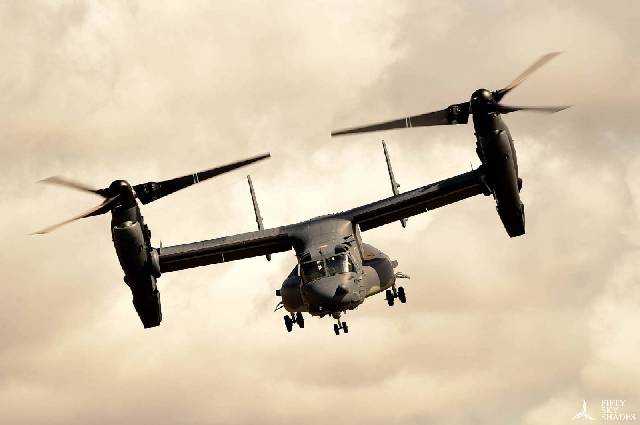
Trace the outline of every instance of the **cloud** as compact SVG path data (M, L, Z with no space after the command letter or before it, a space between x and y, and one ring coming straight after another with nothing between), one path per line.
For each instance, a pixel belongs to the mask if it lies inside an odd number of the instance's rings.
M328 420L352 423L566 423L585 399L620 398L637 404L637 277L639 129L634 117L640 86L637 78L640 53L632 3L615 8L595 2L490 3L460 2L296 2L175 3L22 1L1 5L0 156L5 184L0 187L3 299L0 311L0 405L3 422L17 424L145 422L209 424L324 423ZM106 216L84 220L43 238L27 237L28 232L83 210L99 200L83 194L32 184L40 178L60 173L102 188L117 177L139 182L163 179L270 150L274 158L245 171L252 173L266 226L276 226L351 207L390 195L379 139L386 138L402 191L477 167L471 126L409 130L331 140L330 129L428 111L466 100L476 87L501 88L541 53L558 49L567 51L508 96L509 103L574 104L574 108L552 116L513 114L506 117L517 144L527 210L527 236L509 240L489 198L480 197L409 219L406 231L396 223L364 234L365 240L390 254L412 278L406 285L409 303L391 308L378 296L347 316L352 332L336 339L328 320L309 319L305 331L284 332L274 292L296 261L292 253L278 254L270 264L262 258L163 275L160 280L164 317L163 326L144 332L133 309L110 240ZM142 208L156 244L169 245L251 230L256 225L242 172L235 172Z

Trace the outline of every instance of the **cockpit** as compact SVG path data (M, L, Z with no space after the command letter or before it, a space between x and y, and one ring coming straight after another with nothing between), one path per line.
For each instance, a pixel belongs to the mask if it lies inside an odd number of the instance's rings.
M310 261L300 264L300 274L304 283L307 283L320 278L326 276L325 267L324 263L322 260Z
M353 262L351 258L348 254L344 253L342 254L338 254L317 260L308 261L300 263L300 274L304 283L308 283L323 277L344 273L355 272L356 270Z

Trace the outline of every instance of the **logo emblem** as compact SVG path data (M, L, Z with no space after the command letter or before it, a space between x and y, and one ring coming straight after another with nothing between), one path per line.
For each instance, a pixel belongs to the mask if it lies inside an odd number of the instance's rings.
M586 400L583 400L582 409L582 410L575 415L571 420L575 420L583 418L592 421L595 419L587 413L587 405Z

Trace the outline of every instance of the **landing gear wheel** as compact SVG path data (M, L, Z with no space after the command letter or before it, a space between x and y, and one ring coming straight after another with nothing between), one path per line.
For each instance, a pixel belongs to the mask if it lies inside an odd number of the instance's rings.
M405 291L403 287L399 287L397 292L397 296L401 303L406 303L406 296Z
M293 323L292 318L287 315L288 316L284 316L284 320L286 328L288 332L291 332L293 328Z
M339 335L340 328L339 328L338 324L334 324L334 331L336 335Z
M300 328L304 328L304 318L302 314L303 313L298 312L296 315L296 319L295 320L297 324Z
M393 292L390 290L386 290L386 299L389 306L393 306L394 304L395 298Z
M349 329L348 331L348 326L346 322L342 322L342 328L344 332L344 333L348 333Z

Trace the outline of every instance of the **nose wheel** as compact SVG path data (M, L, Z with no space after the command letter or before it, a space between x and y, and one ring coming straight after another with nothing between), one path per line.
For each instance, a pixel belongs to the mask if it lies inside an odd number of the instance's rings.
M297 324L300 328L304 328L304 318L301 312L295 312L288 315L284 316L284 320L285 326L288 332L290 332L293 330L294 324Z
M344 333L348 333L349 329L347 323L343 321L341 322L340 320L341 316L341 312L334 312L333 314L332 312L332 317L337 321L334 325L334 333L339 336L341 330Z

